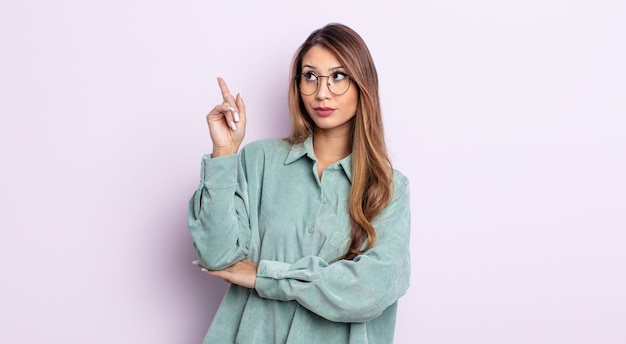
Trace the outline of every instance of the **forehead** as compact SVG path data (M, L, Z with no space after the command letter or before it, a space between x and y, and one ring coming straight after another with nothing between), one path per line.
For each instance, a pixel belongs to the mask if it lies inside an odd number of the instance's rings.
M338 57L335 53L328 49L319 45L315 45L308 50L303 57L301 63L301 67L308 66L315 69L320 70L328 70L335 69L338 67L342 67Z

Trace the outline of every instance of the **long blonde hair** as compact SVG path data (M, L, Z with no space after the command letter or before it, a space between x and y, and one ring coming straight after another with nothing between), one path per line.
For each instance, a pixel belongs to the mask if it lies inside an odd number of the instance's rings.
M342 24L332 23L313 31L296 52L292 65L289 92L289 107L292 119L292 132L286 140L293 144L302 143L313 131L314 123L307 113L298 89L296 78L300 74L302 59L311 47L320 46L333 51L358 88L359 98L356 114L352 120L352 184L349 202L349 211L351 222L351 240L347 251L340 259L352 259L373 247L376 241L376 232L371 222L392 199L392 169L386 148L378 90L378 76L370 52L362 38L352 29ZM363 246L367 239L367 246Z

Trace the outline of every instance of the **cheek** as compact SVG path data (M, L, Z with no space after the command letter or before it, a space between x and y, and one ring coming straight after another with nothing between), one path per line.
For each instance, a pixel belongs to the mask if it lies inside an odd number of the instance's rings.
M313 96L301 96L300 100L302 105L308 110L310 107L311 109L311 103L315 101L315 97Z
M358 105L359 99L358 94L354 94L350 96L346 103L346 107L350 109L350 113L353 115L357 113L356 112Z
M314 110L313 109L312 101L313 102L314 101L314 97L308 96L303 96L301 99L301 103L306 112L310 117Z

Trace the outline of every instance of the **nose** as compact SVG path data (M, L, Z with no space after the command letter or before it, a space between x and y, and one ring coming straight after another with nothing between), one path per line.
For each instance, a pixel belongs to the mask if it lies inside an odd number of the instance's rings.
M318 80L318 86L316 92L316 99L326 99L330 97L330 91L329 87L330 87L328 80L329 76L319 76L317 82ZM327 78L324 81L323 78Z

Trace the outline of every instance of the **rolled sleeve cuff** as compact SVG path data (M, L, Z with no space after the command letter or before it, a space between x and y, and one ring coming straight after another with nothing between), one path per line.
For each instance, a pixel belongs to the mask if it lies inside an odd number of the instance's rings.
M255 288L260 297L278 300L286 300L285 294L280 287L280 283L291 265L287 263L274 261L261 260L258 267Z
M233 187L237 185L238 161L238 155L234 154L216 158L213 158L208 154L203 156L202 161L201 179L204 185L208 188L212 188L212 189Z

